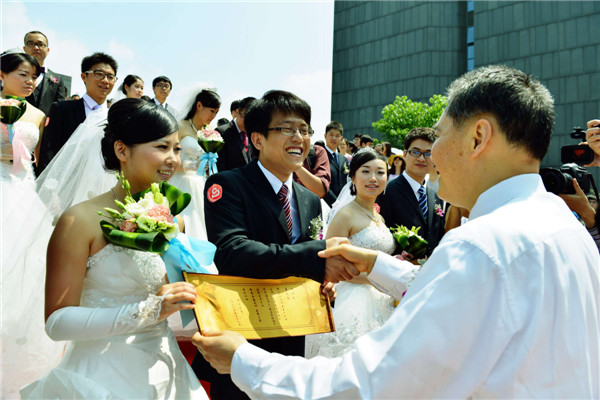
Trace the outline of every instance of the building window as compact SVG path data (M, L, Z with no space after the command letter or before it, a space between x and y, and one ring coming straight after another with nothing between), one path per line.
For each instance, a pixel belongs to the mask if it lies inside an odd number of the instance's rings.
M467 26L467 36L466 40L467 48L467 71L470 71L474 69L474 0L468 0L467 3L467 14L466 18Z

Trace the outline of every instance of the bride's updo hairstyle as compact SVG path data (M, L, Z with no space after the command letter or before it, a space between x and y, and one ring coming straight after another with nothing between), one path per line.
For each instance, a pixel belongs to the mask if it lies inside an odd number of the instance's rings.
M219 95L214 90L208 89L204 89L196 95L195 99L192 104L191 107L186 116L185 119L189 119L193 118L196 112L197 108L197 103L200 102L203 107L210 108L220 108L221 104L221 99Z
M354 154L350 163L349 170L349 177L354 178L356 173L360 167L364 164L373 160L381 160L385 163L387 167L387 158L371 148L367 147L362 149L361 149ZM356 195L356 190L354 185L351 185L350 192L352 195ZM387 173L387 168L386 168L386 175Z
M7 74L12 72L18 69L21 64L25 62L31 65L35 70L36 75L39 75L41 72L40 66L36 59L30 55L25 53L15 52L5 52L0 55L0 69L3 73Z
M168 111L152 102L133 98L126 98L117 102L109 108L106 126L104 130L104 136L101 142L101 148L106 170L120 171L120 163L114 151L114 143L118 140L131 147L139 144L151 142L172 134L178 130L178 125L176 120Z

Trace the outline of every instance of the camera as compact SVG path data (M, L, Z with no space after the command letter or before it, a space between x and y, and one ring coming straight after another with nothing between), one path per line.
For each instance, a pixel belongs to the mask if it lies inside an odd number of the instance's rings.
M594 152L588 145L568 145L561 148L561 161L563 164L560 169L550 168L541 168L539 173L541 177L546 190L555 194L576 194L572 181L574 177L584 193L588 193L592 185L597 192L593 177L583 166L590 163L594 160ZM585 131L576 126L570 135L573 139L585 140Z

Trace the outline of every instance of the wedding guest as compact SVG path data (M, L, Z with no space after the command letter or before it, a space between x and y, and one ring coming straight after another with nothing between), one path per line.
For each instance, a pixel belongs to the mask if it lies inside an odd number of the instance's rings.
M383 146L381 143L379 143L374 146L375 151L376 151L380 154L384 155Z
M167 98L170 94L173 86L171 81L168 77L164 76L159 76L153 79L152 85L155 96L152 100L158 105L166 109L172 115L177 119L181 117L179 111L169 104L167 102Z
M139 76L130 74L125 77L122 84L119 88L124 95L128 98L140 98L143 96L144 84L143 80Z
M115 208L115 199L124 202L126 192L119 183L107 192L70 208L60 217L48 245L46 285L46 331L52 339L70 341L66 352L59 365L42 378L22 389L21 394L24 399L59 398L194 398L207 399L206 394L179 349L174 336L166 321L167 317L183 309L191 309L196 298L195 288L187 282L167 283L165 266L159 254L122 247L107 241L99 224L103 218L96 213L106 207ZM151 103L136 99L122 99L109 110L102 146L102 154L106 169L121 172L128 181L133 194L149 188L152 183L170 179L179 164L178 122L165 110Z
M374 142L371 136L367 135L362 135L360 139L360 146L358 147L363 148L368 147L373 148L374 146Z
M428 241L427 255L431 254L443 236L444 232L443 204L431 186L426 184L425 176L433 171L433 163L431 159L431 150L436 137L432 128L414 128L405 136L404 147L404 159L406 166L405 170L395 179L389 182L385 191L376 202L381 208L381 214L390 228L398 226L406 226L409 230L413 227L419 227L419 235Z
M391 181L397 178L402 174L406 167L406 164L402 155L391 155L388 160L389 168L388 181Z
M200 351L220 373L230 373L234 382L250 396L258 398L600 398L600 315L599 253L592 240L562 200L546 191L539 175L540 164L549 146L554 119L553 100L546 87L530 76L507 66L488 66L473 70L454 81L448 89L448 105L435 128L438 138L433 147L433 159L441 174L439 194L449 202L470 210L470 222L449 232L428 260L385 326L358 339L349 353L335 359L288 357L256 348L234 332L216 332L206 336L195 334L194 341ZM407 263L375 251L344 245L322 252L322 256L343 255L379 287L399 299L405 289L398 281Z
M239 108L241 100L234 100L230 105L230 111L232 118L232 120L236 118L239 113Z
M325 149L326 149L330 167L331 177L331 182L329 190L324 198L327 204L331 207L342 189L346 185L349 167L347 158L340 152L338 152L338 148L344 140L343 135L343 125L337 121L331 121L326 127L325 137L326 143Z
M227 124L230 122L227 118L220 118L217 122L217 126L219 126Z
M338 146L338 150L342 156L343 155L350 163L351 158L351 154L349 150L348 140L344 138L343 137Z
M26 99L29 103L43 111L45 115L49 115L50 107L53 102L69 99L71 84L71 77L51 71L45 64L45 60L50 51L48 39L46 35L39 31L31 31L25 34L23 50L36 59L41 68L41 72L36 80L36 86L34 92Z
M387 157L388 158L392 156L392 146L390 142L381 142L383 147L383 155Z
M117 79L117 62L107 54L98 52L83 58L81 65L81 76L87 91L80 100L55 102L51 105L49 115L49 122L42 137L39 162L35 173L39 176L75 130L87 117L91 112L106 114L108 110L106 102L108 96L111 92Z
M21 387L41 376L57 364L65 344L52 342L45 333L43 316L44 308L43 288L39 287L46 272L45 249L52 230L52 221L45 206L36 193L32 166L46 118L43 112L26 101L24 114L13 125L12 136L5 123L0 123L0 224L2 243L0 277L0 291L2 300L0 304L1 349L0 366L2 381L1 397L5 399L19 398L18 393ZM36 78L40 73L40 67L35 58L25 53L10 52L0 55L1 98L11 96L26 98L34 91Z
M349 156L350 154L349 160L351 160L353 153L354 155L359 148L352 142L347 141L349 152Z
M361 147L361 136L363 136L359 134L355 134L353 140L353 142L357 149Z
M337 282L347 266L342 259L321 259L316 255L319 250L335 245L339 239L311 240L309 227L310 221L320 216L320 202L317 196L293 181L292 175L301 165L309 150L311 110L306 102L289 92L274 90L266 93L261 99L254 101L245 113L245 125L258 155L257 159L245 166L213 175L208 178L206 186L205 214L209 240L216 245L215 263L221 274L266 279L293 276L307 277L319 282ZM192 365L200 379L210 381L211 399L228 399L247 398L244 394L235 387L228 376L219 375L197 354ZM304 353L304 336L257 340L253 342L263 349L301 357Z
M222 136L225 142L223 147L218 153L217 167L219 171L224 171L240 167L249 163L252 158L251 149L249 145L249 137L246 132L245 123L244 124L246 111L255 99L254 97L247 97L239 101L238 109L238 113L232 121L227 124L219 126L216 129Z
M293 177L294 181L302 185L321 198L323 198L328 192L331 180L331 176L330 167L325 148L324 143L318 141L313 144L310 144L309 151L300 168L294 171ZM310 136L313 134L313 130L309 126Z

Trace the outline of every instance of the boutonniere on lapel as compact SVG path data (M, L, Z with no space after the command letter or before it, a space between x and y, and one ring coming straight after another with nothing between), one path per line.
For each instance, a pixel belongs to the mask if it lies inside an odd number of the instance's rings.
M350 174L349 173L349 168L347 163L344 163L343 172L346 175Z
M54 83L55 84L59 83L58 82L58 78L53 76L51 77L49 77L50 82Z
M444 211L440 205L439 204L435 204L434 207L434 213L439 216L442 217L444 216Z
M323 221L321 217L319 217L321 216L313 218L310 222L309 226L310 232L310 237L314 240L323 240Z

